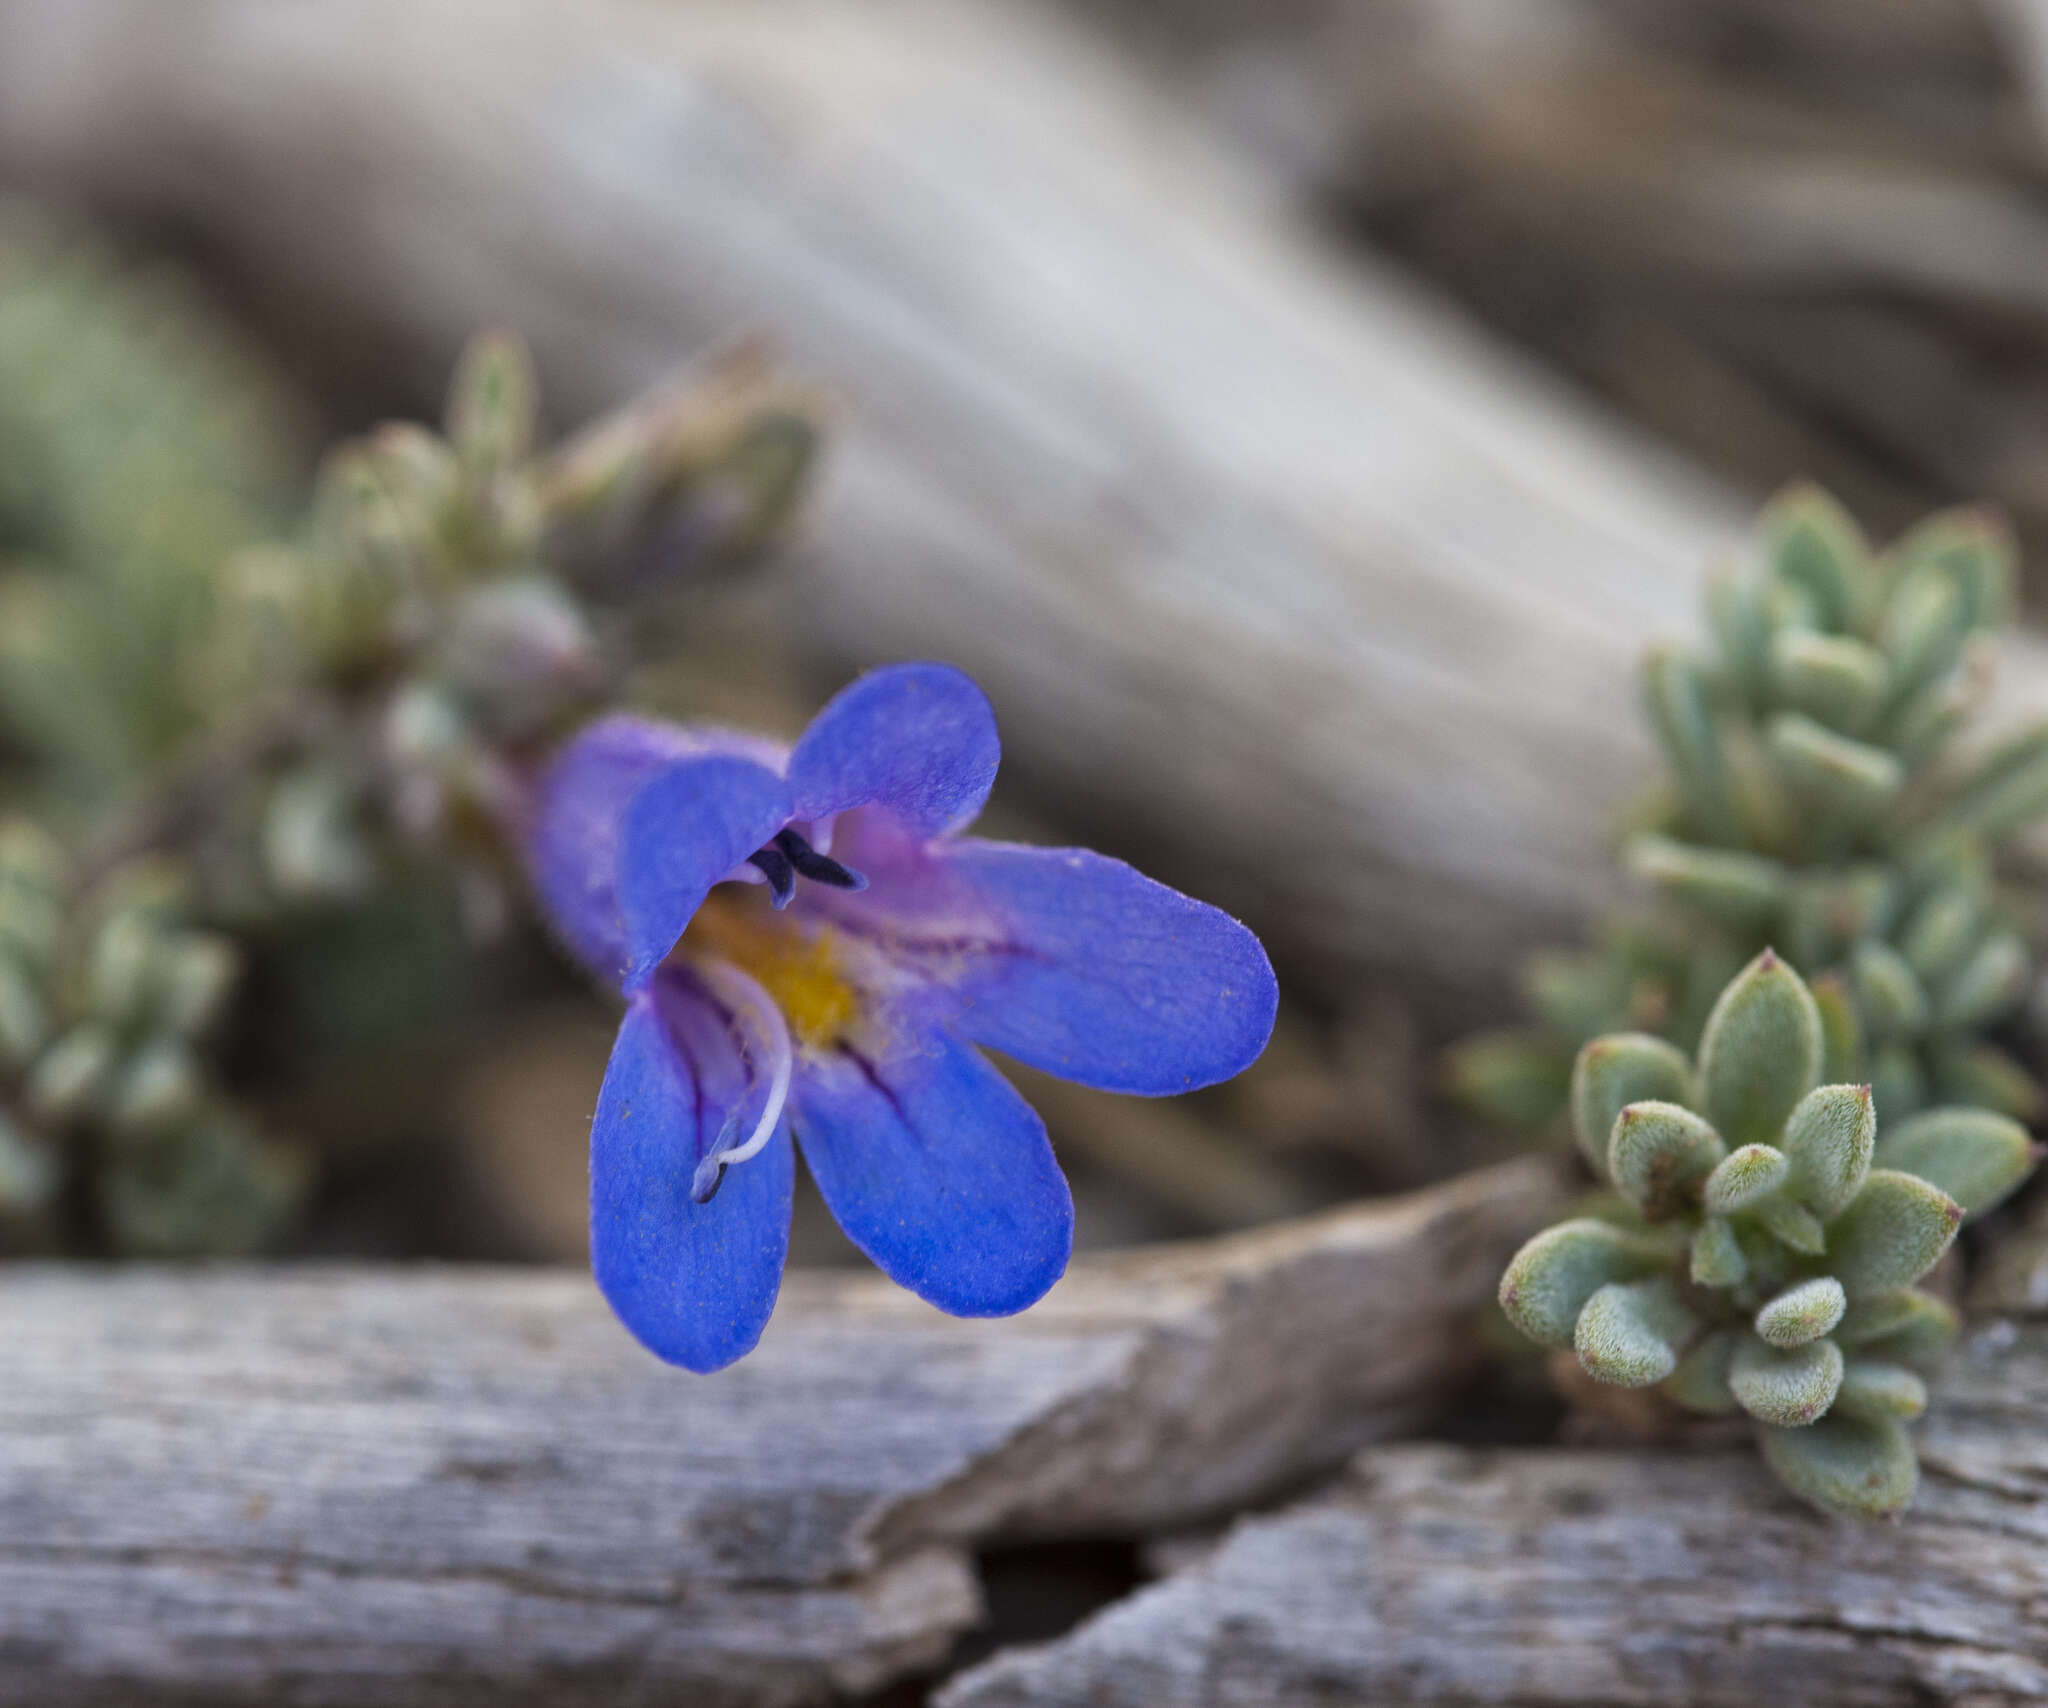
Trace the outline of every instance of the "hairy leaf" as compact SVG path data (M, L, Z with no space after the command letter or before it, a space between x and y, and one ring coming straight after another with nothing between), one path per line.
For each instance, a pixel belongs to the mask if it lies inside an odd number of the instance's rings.
M1950 1245L1964 1214L1961 1205L1938 1188L1911 1174L1891 1169L1873 1169L1854 1201L1826 1231L1830 1270L1852 1296L1906 1286L1931 1269Z
M1704 1113L1727 1144L1776 1143L1793 1108L1817 1082L1822 1052L1821 1018L1811 995L1796 973L1767 948L1724 989L1707 1020L1701 1046L1700 1076Z
M1691 1068L1682 1052L1666 1041L1643 1033L1620 1033L1594 1038L1581 1049L1572 1073L1571 1102L1575 1135L1580 1149L1597 1174L1606 1179L1609 1149L1617 1117L1626 1105L1650 1100L1680 1104L1690 1101L1694 1089Z
M1587 1301L1604 1285L1642 1278L1668 1266L1669 1256L1653 1243L1600 1220L1580 1218L1545 1229L1526 1243L1509 1264L1499 1288L1499 1301L1506 1314L1522 1332L1547 1346L1572 1346L1577 1320Z
M1792 1493L1827 1512L1865 1519L1889 1516L1908 1506L1917 1486L1917 1463L1912 1444L1896 1421L1829 1415L1807 1428L1767 1428L1760 1433L1764 1459L1778 1478Z
M1877 1125L1876 1113L1869 1085L1827 1085L1816 1088L1799 1102L1786 1122L1783 1143L1797 1194L1825 1221L1841 1211L1859 1192L1872 1162Z
M1764 1341L1781 1348L1804 1345L1829 1333L1843 1316L1847 1301L1842 1285L1832 1277L1822 1277L1803 1282L1777 1295L1758 1309L1753 1322L1756 1332Z
M1601 1382L1628 1387L1648 1386L1673 1373L1681 1349L1698 1330L1699 1322L1668 1275L1635 1282L1604 1285L1588 1300L1577 1321L1573 1343L1583 1368Z
M1954 1199L1968 1216L1977 1214L2001 1201L2027 1177L2039 1153L2028 1132L2015 1121L1986 1109L1948 1108L1924 1112L1887 1132L1876 1158L1885 1167L1919 1177Z
M1686 1188L1708 1174L1727 1152L1721 1138L1703 1118L1672 1102L1635 1102L1624 1107L1616 1118L1608 1154L1608 1172L1616 1187L1648 1217L1656 1218L1670 1213L1682 1204Z
M1842 1351L1832 1340L1820 1339L1789 1348L1776 1348L1755 1337L1744 1337L1731 1358L1730 1385L1744 1411L1764 1422L1788 1429L1809 1425L1826 1413L1840 1385L1845 1367Z

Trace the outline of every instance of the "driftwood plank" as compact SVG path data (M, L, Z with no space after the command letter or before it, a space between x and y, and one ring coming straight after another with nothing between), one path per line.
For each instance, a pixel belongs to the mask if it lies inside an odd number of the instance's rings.
M177 1700L277 1703L796 1703L935 1663L980 1607L967 1548L994 1536L1156 1531L1222 1512L1340 1462L1359 1442L1420 1424L1454 1394L1473 1366L1462 1320L1485 1301L1504 1257L1559 1191L1540 1165L1519 1163L1433 1191L1214 1242L1084 1261L1041 1307L1007 1323L958 1323L871 1279L796 1275L759 1353L715 1379L691 1379L639 1353L577 1273L441 1269L0 1270L7 1350L0 1386L0 1700L58 1704Z
M1483 1451L1431 1446L1367 1448L1330 1489L1281 1514L1241 1523L1209 1558L1110 1609L1067 1638L1034 1651L1012 1651L959 1678L937 1698L942 1708L1289 1707L1337 1702L1740 1708L1762 1701L1825 1705L2019 1704L2048 1700L2048 1334L2037 1296L2033 1314L1988 1317L1968 1335L1921 1438L1923 1481L1916 1505L1898 1525L1863 1527L1815 1516L1777 1488L1752 1455L1566 1451Z

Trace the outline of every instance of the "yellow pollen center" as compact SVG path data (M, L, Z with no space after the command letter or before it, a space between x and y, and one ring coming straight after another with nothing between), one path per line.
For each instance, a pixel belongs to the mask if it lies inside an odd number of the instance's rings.
M777 1004L797 1041L815 1049L841 1038L860 1010L857 990L840 970L829 927L810 931L764 907L714 894L700 909L685 934L684 944L728 961L753 978Z

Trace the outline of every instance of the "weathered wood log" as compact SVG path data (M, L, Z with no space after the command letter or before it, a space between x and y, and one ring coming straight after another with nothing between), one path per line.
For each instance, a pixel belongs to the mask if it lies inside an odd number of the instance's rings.
M1276 1516L1242 1522L1213 1554L1042 1649L1001 1654L940 1693L941 1708L1168 1708L1349 1702L1703 1708L1773 1702L1827 1705L2013 1704L2048 1701L2048 1398L2048 1289L2011 1267L1978 1301L2014 1313L1980 1319L1967 1337L1921 1434L1922 1484L1916 1504L1897 1525L1863 1526L1817 1517L1778 1488L1752 1454L1369 1447L1331 1488Z
M0 1700L49 1704L176 1701L292 1703L799 1703L933 1664L979 1613L968 1549L992 1537L1151 1532L1229 1510L1340 1462L1360 1442L1417 1426L1449 1400L1474 1366L1464 1319L1489 1296L1501 1261L1559 1192L1544 1168L1525 1162L1420 1194L1211 1243L1084 1260L1037 1310L1005 1323L956 1323L874 1279L795 1274L760 1351L716 1379L687 1378L634 1348L582 1275L555 1271L0 1268L8 1356L0 1383Z
M816 550L784 608L835 664L939 653L977 670L1002 709L1015 775L1044 785L1103 839L1251 918L1296 967L1345 981L1370 968L1500 1006L1506 968L1525 944L1569 933L1613 883L1605 846L1614 813L1648 771L1633 699L1638 650L1651 637L1693 630L1696 579L1732 533L1730 503L1363 259L1336 254L1287 203L1082 29L1019 5L942 0L513 0L357 0L283 11L255 0L0 0L0 160L13 175L188 233L313 346L409 350L425 393L460 335L491 318L528 331L571 413L644 385L694 344L744 326L767 328L845 400L840 449L815 519ZM2048 702L2048 665L2028 654L2021 697Z
M1691 588L1732 521L1722 500L1370 266L1340 261L1291 211L1080 30L1028 8L947 0L800 0L780 5L360 0L292 12L226 0L0 3L0 146L14 175L184 229L296 316L401 338L437 376L457 336L489 319L526 330L570 408L618 398L707 337L762 326L846 400L841 445L815 520L816 553L786 609L838 663L940 653L976 669L997 698L1015 767L1111 830L1111 840L1266 926L1298 963L1345 976L1368 964L1487 990L1515 945L1564 930L1605 888L1608 816L1645 768L1629 703L1640 642L1691 620Z

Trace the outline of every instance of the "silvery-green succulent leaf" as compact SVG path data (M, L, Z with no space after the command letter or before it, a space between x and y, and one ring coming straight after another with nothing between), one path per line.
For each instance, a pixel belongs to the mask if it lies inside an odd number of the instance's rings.
M1943 827L1971 833L1991 844L2037 820L2048 810L2048 724L2026 731L1995 749L1954 788L1942 805L1936 822Z
M40 981L17 951L0 944L0 1062L17 1071L28 1064L42 1050L50 1036L52 1016Z
M1951 884L1934 889L1915 908L1901 928L1897 949L1921 979L1929 981L1942 980L1960 964L1980 937L1984 898L1975 885Z
M1781 492L1768 504L1759 520L1765 562L1777 578L1802 590L1820 627L1838 631L1856 626L1865 614L1865 590L1870 552L1853 518L1837 500L1815 484L1803 483Z
M39 1210L53 1199L62 1180L62 1171L48 1147L36 1141L5 1111L0 1109L0 1213L25 1214Z
M1823 1041L1822 1080L1827 1083L1846 1083L1860 1078L1863 1072L1864 1042L1860 1016L1841 976L1829 973L1813 980L1810 988L1821 1022Z
M38 825L25 818L0 819L0 943L15 952L32 970L46 965L62 926L62 896L69 874L62 848Z
M1792 1167L1786 1154L1771 1146L1753 1143L1730 1153L1713 1169L1702 1189L1702 1205L1710 1216L1725 1216L1753 1205L1778 1189L1789 1176Z
M1950 671L1958 661L1971 626L1971 595L1952 577L1931 566L1922 566L1902 575L1885 609L1880 640L1891 663L1895 691L1904 696Z
M1890 946L1871 938L1858 943L1850 962L1851 981L1859 1012L1872 1035L1880 1039L1916 1032L1926 1025L1930 1010L1929 1000L1910 964Z
M1913 1175L1891 1169L1872 1169L1856 1198L1827 1229L1829 1269L1852 1296L1905 1287L1931 1269L1950 1245L1963 1216L1962 1207L1940 1189Z
M1820 1277L1798 1284L1766 1302L1755 1314L1754 1327L1757 1335L1774 1347L1784 1348L1803 1345L1829 1333L1838 1324L1847 1306L1846 1296L1840 1283L1832 1277Z
M1722 992L1707 1021L1701 1045L1700 1085L1704 1114L1729 1145L1776 1142L1794 1105L1817 1083L1823 1046L1819 1013L1803 980L1767 948Z
M1933 1007L1936 1024L1957 1030L1984 1026L2011 1008L2023 995L2029 970L2029 955L2025 944L2014 932L2000 931L1987 938L1940 988Z
M118 1041L104 1026L83 1023L66 1032L38 1058L24 1085L24 1102L29 1112L42 1121L61 1122L77 1117L99 1095L118 1060Z
M1729 1379L1736 1350L1746 1336L1738 1329L1720 1329L1702 1336L1679 1360L1663 1390L1667 1396L1686 1410L1709 1415L1725 1415L1740 1409Z
M1608 1174L1617 1188L1649 1218L1655 1219L1671 1213L1684 1201L1686 1188L1708 1175L1727 1153L1723 1141L1707 1121L1676 1103L1645 1101L1625 1105L1615 1120L1608 1153Z
M1645 694L1652 722L1687 806L1705 831L1725 841L1735 825L1729 802L1722 745L1714 724L1703 677L1696 666L1671 650L1654 650L1646 663Z
M1967 686L1953 678L1942 678L1922 686L1895 707L1885 722L1888 743L1909 772L1917 771L1940 752L1968 717L1976 701Z
M1873 1156L1878 1121L1870 1086L1839 1084L1819 1086L1800 1101L1786 1121L1782 1142L1791 1170L1795 1192L1823 1221L1833 1217L1851 1202L1865 1181Z
M240 969L240 956L232 942L221 936L188 930L160 943L152 964L151 1013L154 1023L175 1036L190 1038L206 1030L218 1016Z
M1928 1099L1927 1077L1917 1053L1908 1043L1892 1043L1876 1051L1870 1061L1869 1073L1874 1102L1883 1120L1901 1120L1924 1107Z
M1897 757L1886 749L1838 735L1800 713L1779 713L1770 720L1764 733L1769 750L1793 794L1824 815L1837 816L1853 824L1867 824L1895 800L1904 784L1904 770Z
M529 357L521 340L502 334L487 334L471 340L462 353L450 389L446 413L448 437L465 464L478 471L507 469L531 454L537 411L537 388Z
M1664 1040L1642 1033L1619 1033L1594 1038L1581 1049L1573 1069L1571 1099L1575 1135L1581 1151L1597 1174L1607 1179L1608 1153L1616 1121L1625 1105L1644 1101L1684 1104L1694 1096L1693 1072L1683 1053Z
M1892 546L1887 555L1891 577L1899 581L1925 568L1948 575L1963 593L1972 627L1988 627L2009 620L2018 550L2010 529L1995 511L1980 505L1961 505L1940 511L1924 519Z
M1925 1374L1935 1372L1951 1348L1961 1325L1955 1311L1940 1299L1912 1288L1873 1299L1881 1308L1865 1313L1862 1300L1854 1300L1834 1338L1860 1358L1899 1364Z
M1788 1285L1810 1272L1809 1256L1770 1231L1764 1220L1782 1207L1797 1211L1806 1218L1817 1238L1820 1233L1819 1226L1802 1207L1789 1204L1782 1194L1763 1200L1751 1214L1732 1219L1731 1224L1743 1256L1745 1269L1744 1284L1754 1296L1763 1297Z
M1534 1128L1544 1125L1568 1104L1573 1062L1570 1046L1551 1033L1532 1028L1508 1028L1474 1035L1459 1042L1446 1055L1445 1070L1451 1095L1469 1110L1513 1126Z
M1788 1348L1774 1347L1751 1335L1740 1340L1731 1360L1730 1385L1741 1407L1758 1420L1784 1428L1805 1427L1826 1413L1834 1399L1844 1373L1844 1356L1834 1341L1822 1338Z
M1882 1518L1905 1509L1917 1488L1917 1463L1912 1444L1896 1421L1830 1415L1806 1428L1767 1428L1759 1434L1763 1455L1774 1474L1795 1495L1828 1513L1866 1519Z
M1769 689L1769 656L1772 628L1755 578L1723 570L1708 579L1706 598L1707 617L1725 668L1745 701L1755 704L1763 700Z
M1604 955L1574 951L1545 950L1530 955L1522 970L1523 991L1528 1004L1543 1022L1569 1038L1595 1036L1613 1029L1617 1010L1626 1003L1625 974Z
M177 1039L157 1039L134 1053L111 1078L105 1100L106 1119L119 1132L130 1134L163 1128L194 1114L201 1101L204 1074L188 1045Z
M1917 1374L1901 1365L1852 1357L1846 1363L1843 1379L1831 1412L1860 1419L1909 1421L1924 1413L1928 1399L1927 1385Z
M1749 1270L1746 1255L1731 1223L1725 1217L1710 1214L1703 1219L1690 1244L1689 1274L1696 1285L1714 1289L1724 1289L1740 1284Z
M1622 854L1625 868L1634 877L1656 888L1660 893L1710 919L1740 927L1764 927L1774 920L1785 903L1788 885L1782 863L1759 855L1733 850L1701 848L1660 835L1641 834L1630 839Z
M96 1018L117 1027L136 1019L147 997L146 983L159 932L157 926L140 910L120 909L100 926L87 953L85 1003Z
M1925 1333L1931 1331L1945 1338L1954 1333L1958 1323L1952 1308L1933 1295L1911 1288L1901 1288L1889 1291L1869 1293L1851 1300L1832 1337L1852 1352L1905 1333Z
M1981 1108L1945 1108L1924 1112L1887 1131L1877 1150L1877 1161L1885 1168L1903 1171L1930 1183L1958 1203L1967 1216L1977 1214L2001 1201L2030 1174L2040 1152L2025 1129L2012 1119Z
M1931 1054L1933 1096L1943 1104L1980 1106L2030 1125L2041 1117L2044 1099L2041 1086L2021 1065L2003 1050L1987 1043L1968 1046L1937 1048Z
M1525 1243L1504 1272L1498 1295L1503 1310L1520 1331L1546 1346L1572 1346L1577 1321L1588 1300L1604 1285L1641 1279L1667 1267L1670 1257L1659 1245L1602 1221L1581 1217L1546 1229Z
M1818 1256L1827 1249L1826 1233L1819 1219L1808 1208L1781 1195L1766 1198L1755 1206L1753 1215L1774 1239L1791 1251L1810 1256Z
M1662 1380L1673 1372L1680 1352L1697 1332L1700 1323L1668 1276L1660 1275L1634 1283L1611 1283L1600 1288L1589 1298L1575 1325L1574 1346L1582 1366L1598 1380L1617 1386L1644 1387Z
M1860 735L1874 722L1889 700L1890 676L1888 661L1876 649L1847 636L1787 628L1773 636L1770 653L1771 683L1784 704L1843 734Z

